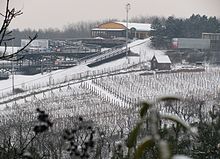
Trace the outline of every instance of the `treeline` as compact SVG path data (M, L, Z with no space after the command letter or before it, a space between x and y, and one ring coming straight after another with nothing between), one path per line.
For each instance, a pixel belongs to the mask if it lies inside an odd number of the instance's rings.
M203 32L220 32L220 20L215 17L208 17L204 15L202 16L193 14L190 18L183 19L181 18L176 18L172 16L167 18L163 17L151 16L140 16L131 18L128 22L145 23L151 23L153 31L150 34L154 37L151 39L154 47L159 48L165 48L169 47L172 38L178 38L182 37L189 38L200 38ZM20 46L20 40L25 39L33 35L38 34L38 39L56 39L79 38L87 38L91 37L90 33L91 29L98 26L99 24L111 21L120 21L116 19L109 19L107 20L98 21L84 22L80 22L67 25L62 29L56 29L52 28L35 30L29 29L20 30L18 29L13 30L13 35L15 38L13 46ZM8 46L13 44L8 44Z
M191 17L184 19L180 18L176 18L172 16L171 16L166 19L155 18L152 23L152 29L151 34L153 37L151 38L152 44L154 47L159 48L168 48L170 47L170 43L172 38L201 38L203 32L207 32L212 33L220 32L220 20L218 20L215 16L213 17L207 17L206 15L200 16L202 15L194 15L194 13Z
M38 38L39 39L59 39L78 38L87 38L91 37L90 34L91 29L98 26L100 24L109 21L117 21L114 19L110 19L106 20L99 21L85 22L83 21L81 22L69 24L64 26L63 29L59 29L51 28L34 30L29 28L30 29L26 29L22 30L17 29L11 30L13 31L13 35L15 38L13 41L13 45L11 40L9 44L8 42L8 46L12 45L16 46L20 46L21 40L22 39L28 39L28 36L32 36L36 34L37 32Z
M90 37L90 32L91 28L95 27L102 22L97 21L95 22L81 22L64 26L64 29L56 29L52 28L35 30L29 29L25 29L21 31L22 30L17 29L13 30L13 36L15 37L14 42L13 40L15 46L20 46L20 40L22 39L26 39L29 37L27 36L32 36L36 34L37 32L38 36L38 39L57 39L76 38L85 38Z
M120 21L116 19L107 19L105 20L96 21L84 22L84 21L67 25L64 26L62 30L60 29L56 29L52 28L35 30L30 29L26 29L22 30L16 29L13 30L13 36L16 38L13 40L13 44L12 44L12 40L9 44L8 42L8 46L12 45L17 46L20 46L20 40L22 39L26 39L29 37L27 36L32 36L36 34L37 32L38 36L38 39L59 39L78 38L87 38L91 37L91 29L98 26L100 24L111 21ZM154 16L149 17L145 16L137 16L139 17L134 17L129 20L130 22L145 23L152 23L155 18L158 18ZM164 19L166 18L162 18L160 19Z

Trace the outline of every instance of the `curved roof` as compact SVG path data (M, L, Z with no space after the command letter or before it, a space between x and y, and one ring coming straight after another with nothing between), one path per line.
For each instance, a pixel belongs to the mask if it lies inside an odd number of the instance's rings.
M115 22L108 22L106 23L101 24L97 27L100 29L127 29L125 28L127 27L122 24Z
M91 29L93 30L97 29L98 30L102 29L103 30L116 30L120 29L121 30L125 30L127 27L126 28L127 24L126 22L108 22L106 23L100 24L97 28ZM134 28L138 31L148 31L152 30L151 28L151 24L141 23L128 23L128 29Z

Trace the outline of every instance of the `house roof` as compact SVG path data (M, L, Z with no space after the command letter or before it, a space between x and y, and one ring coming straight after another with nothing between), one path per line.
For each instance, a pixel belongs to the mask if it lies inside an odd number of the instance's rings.
M109 31L107 30L111 31L109 30L115 31L119 31L126 30L127 26L127 23L125 22L106 22L108 23L104 23L100 25L96 28L91 29L94 30L98 30ZM132 29L133 28L137 30L135 31L148 31L152 30L151 28L151 24L141 23L128 23L128 29Z
M171 63L169 56L165 55L154 55L154 56L156 59L158 63Z
M134 28L138 31L148 31L153 30L151 28L151 24L141 23L128 23L128 29ZM125 22L115 22L123 25L126 27L127 25L127 23Z

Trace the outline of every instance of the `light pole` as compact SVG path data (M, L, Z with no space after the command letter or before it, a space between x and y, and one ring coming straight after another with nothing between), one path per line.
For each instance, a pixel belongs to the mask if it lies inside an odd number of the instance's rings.
M128 56L128 13L131 8L131 7L130 3L127 3L126 6L126 57L128 61L128 65L130 62Z
M12 59L11 63L12 61L12 93L14 94L15 93L14 82L14 73L15 69L14 68L14 63ZM14 52L14 42L12 38L12 55Z

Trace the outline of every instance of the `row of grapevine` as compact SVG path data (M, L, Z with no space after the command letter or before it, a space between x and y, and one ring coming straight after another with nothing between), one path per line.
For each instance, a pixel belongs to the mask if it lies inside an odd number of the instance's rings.
M54 129L61 129L65 127L67 119L76 118L80 116L86 118L87 120L91 120L99 127L108 127L109 131L114 129L119 130L123 128L124 129L128 126L130 113L128 109L118 106L117 103L110 103L107 99L100 97L95 94L90 90L86 88L84 84L77 84L70 86L71 88L66 87L56 91L50 92L44 95L46 98L38 98L38 95L34 98L26 99L26 102L20 103L16 103L15 102L13 106L1 111L0 117L0 121L1 125L3 125L17 121L21 121L30 122L36 120L36 113L34 113L37 108L39 108L49 113L50 116L55 123L54 125Z

